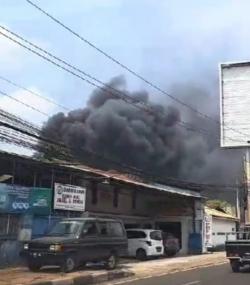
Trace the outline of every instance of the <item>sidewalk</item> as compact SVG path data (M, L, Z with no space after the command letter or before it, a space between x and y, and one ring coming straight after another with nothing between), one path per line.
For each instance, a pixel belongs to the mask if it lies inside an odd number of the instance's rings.
M30 272L27 268L22 267L9 269L0 270L0 285L26 285L30 284L49 285L78 285L95 284L120 278L129 277L134 275L139 278L142 277L164 274L196 268L200 267L225 263L226 262L225 253L216 253L212 254L185 257L165 258L143 262L138 262L134 260L123 260L117 270L111 271L107 271L97 267L89 267L73 273L67 274L59 272L57 269L47 269L37 273Z
M167 258L163 259L153 260L145 262L135 263L128 263L126 264L134 274L138 277L155 276L155 275L172 273L176 272L189 270L201 267L223 264L228 262L225 255L225 252L221 252L217 253L209 254L181 257Z

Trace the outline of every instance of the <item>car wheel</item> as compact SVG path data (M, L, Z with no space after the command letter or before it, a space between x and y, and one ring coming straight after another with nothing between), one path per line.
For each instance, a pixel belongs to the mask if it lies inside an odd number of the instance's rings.
M230 262L231 264L232 271L236 273L240 272L240 265L241 265L239 261L235 260L234 260Z
M61 271L67 273L71 272L76 268L76 264L75 260L73 256L70 256L66 257L61 267Z
M145 250L143 249L138 249L136 253L136 259L143 261L147 260L147 254Z
M41 266L42 265L34 262L28 262L28 267L30 271L34 272L38 272L40 270Z
M109 257L106 262L106 269L111 270L115 269L117 265L118 261L118 259L115 253L111 253Z

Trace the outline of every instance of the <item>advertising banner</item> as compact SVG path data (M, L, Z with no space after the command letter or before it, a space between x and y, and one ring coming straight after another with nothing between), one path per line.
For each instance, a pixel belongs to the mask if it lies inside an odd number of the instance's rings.
M205 215L204 220L204 244L206 248L212 247L212 216L208 215Z
M51 209L52 191L51 189L45 188L25 187L16 185L12 185L0 183L0 212L5 213L31 213L44 215L49 214Z
M67 184L63 184L55 183L54 192L54 209L66 210L75 211L85 211L86 190L85 188L77 186Z
M52 197L52 189L48 188L38 188L34 187L36 188L31 188L30 197L30 212L34 213L32 214L45 215L49 215L51 211Z

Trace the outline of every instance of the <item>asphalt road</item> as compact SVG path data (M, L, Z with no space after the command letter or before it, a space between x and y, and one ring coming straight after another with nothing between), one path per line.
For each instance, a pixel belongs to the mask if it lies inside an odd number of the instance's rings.
M120 281L109 284L132 285L250 285L250 270L248 269L243 272L239 273L232 273L230 266L227 264L223 265L188 271L172 274L138 280Z

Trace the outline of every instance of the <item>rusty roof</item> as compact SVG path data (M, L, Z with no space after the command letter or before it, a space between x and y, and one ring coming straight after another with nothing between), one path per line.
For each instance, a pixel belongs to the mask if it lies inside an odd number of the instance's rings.
M24 155L20 155L15 153L11 153L3 151L0 151L2 155L15 157L21 159L27 160L38 163L42 163L48 166L52 166L63 167L67 169L77 170L78 171L82 171L86 173L92 174L115 181L138 186L148 189L161 191L172 194L185 196L190 197L199 198L203 198L199 191L190 189L184 186L180 187L173 185L169 185L160 183L152 182L147 182L142 178L132 174L122 173L115 170L103 170L81 164L78 161L77 163L59 160L48 160L37 158L32 157Z
M234 216L223 212L212 208L206 206L205 209L205 213L212 216L220 218L228 219L238 221L236 220L240 220L238 218Z

